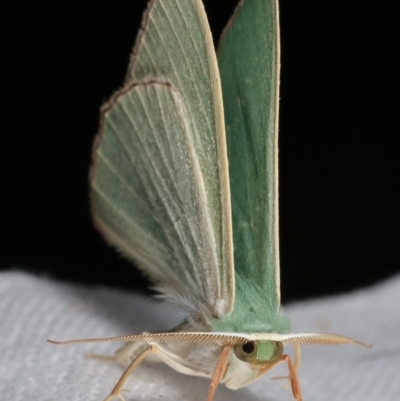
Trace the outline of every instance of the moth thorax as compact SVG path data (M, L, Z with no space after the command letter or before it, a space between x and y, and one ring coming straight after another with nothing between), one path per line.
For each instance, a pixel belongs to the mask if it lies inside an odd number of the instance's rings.
M276 360L282 356L283 352L283 346L282 342L270 341L250 341L243 344L235 344L234 349L235 355L241 360L245 362L256 362L254 361L266 362L264 361L272 362Z

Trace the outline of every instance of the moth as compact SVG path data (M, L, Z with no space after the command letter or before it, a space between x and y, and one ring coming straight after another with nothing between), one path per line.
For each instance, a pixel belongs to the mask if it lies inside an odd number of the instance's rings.
M350 338L333 334L291 333L289 321L281 309L280 290L278 218L278 108L280 61L278 0L242 0L224 30L216 53L202 0L150 0L133 52L124 85L102 109L100 131L95 141L90 175L92 212L95 224L107 241L128 257L152 279L157 290L165 300L177 304L186 311L187 317L180 325L165 333L150 333L100 339L89 339L55 342L61 344L95 341L127 341L128 345L116 353L115 359L129 358L132 362L105 401L120 397L123 385L129 374L151 353L180 373L211 378L207 401L211 401L219 382L234 390L250 384L281 363L287 363L288 378L295 401L302 401L298 372L300 361L300 346L304 344L365 344ZM294 361L283 352L286 344L293 344L295 349Z

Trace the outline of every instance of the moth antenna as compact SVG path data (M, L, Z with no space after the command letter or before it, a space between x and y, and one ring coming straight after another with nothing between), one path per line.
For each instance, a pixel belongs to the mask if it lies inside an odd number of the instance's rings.
M63 341L47 340L49 343L57 345L67 345L84 343L107 342L119 341L136 342L142 342L150 344L155 343L181 343L204 344L210 344L223 346L229 343L232 344L243 344L249 341L245 335L230 333L195 332L166 332L164 333L145 333L137 335L129 335L112 337L98 338L80 339Z
M283 335L281 340L284 344L319 345L329 345L350 344L354 344L362 346L368 348L372 348L372 345L363 342L352 338L340 335L333 334L327 333L299 333L297 334Z
M48 342L55 345L67 345L83 343L107 342L118 341L124 341L124 338L128 336L118 336L116 337L109 337L99 338L83 339L79 339L63 341L59 341L48 339L47 338L47 342Z

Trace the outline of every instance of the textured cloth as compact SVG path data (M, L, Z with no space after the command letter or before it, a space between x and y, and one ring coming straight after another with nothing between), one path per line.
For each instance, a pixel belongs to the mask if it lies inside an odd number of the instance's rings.
M114 363L82 358L85 351L111 355L122 343L88 344L65 346L55 346L46 342L47 338L60 340L139 333L143 331L164 330L172 327L180 321L180 316L173 308L139 295L103 288L94 288L60 283L18 272L2 272L0 277L0 395L3 401L101 401L107 396L125 369ZM285 308L294 332L310 332L327 331L350 336L375 345L372 350L352 345L334 346L304 346L302 363L299 375L304 401L393 401L400 398L400 368L400 275L381 284L345 295L296 303ZM143 362L124 386L131 391L123 394L126 401L184 400L193 401L205 401L208 393L208 380L179 374L165 365ZM219 385L214 401L232 400L237 401L288 401L292 399L290 390L283 391L283 381L270 381L270 377L287 374L287 367L282 365L250 386L234 391Z

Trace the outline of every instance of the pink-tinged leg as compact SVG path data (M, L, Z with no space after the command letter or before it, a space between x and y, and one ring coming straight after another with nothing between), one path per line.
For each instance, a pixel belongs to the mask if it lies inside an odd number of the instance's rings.
M118 397L120 400L124 401L124 400L121 394L123 390L123 386L129 376L132 372L143 360L150 353L155 351L156 346L151 345L139 354L132 362L125 371L114 388L110 394L104 401L112 401L114 397Z
M281 357L284 357L287 362L289 371L289 376L291 384L292 389L293 397L296 401L302 401L302 398L300 385L297 374L297 370L295 366L288 355L284 355Z
M268 364L259 371L258 376L259 377L266 373L281 363L286 361L288 365L289 373L289 378L290 384L292 389L293 397L296 401L302 401L301 389L297 374L297 370L290 358L290 356L285 354L275 361L269 364Z
M227 359L232 346L231 344L226 344L222 352L221 356L216 366L212 376L208 395L207 401L212 401L215 391L222 378L225 373L227 364Z

